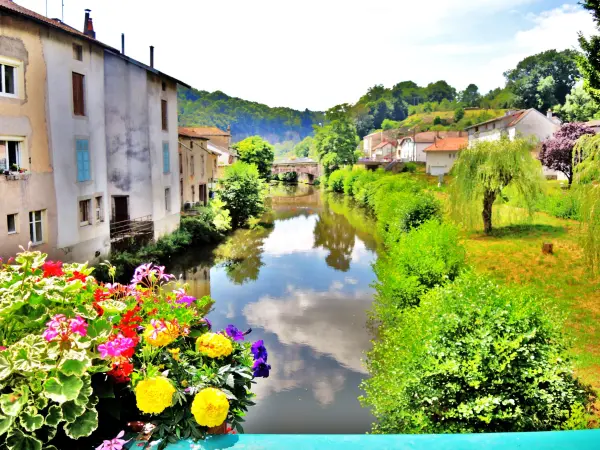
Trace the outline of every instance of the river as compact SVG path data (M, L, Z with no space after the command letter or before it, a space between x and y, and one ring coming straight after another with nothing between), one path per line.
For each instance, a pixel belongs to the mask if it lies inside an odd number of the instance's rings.
M250 408L244 425L245 433L363 433L368 431L373 420L369 410L361 407L358 398L362 393L358 386L366 374L363 361L370 344L366 313L372 303L374 291L371 285L375 278L371 265L376 257L377 244L373 236L374 225L365 214L310 186L279 186L271 186L270 211L264 218L266 226L251 230L238 230L217 247L184 255L171 270L176 275L182 274L190 284L192 294L196 296L211 295L216 301L215 308L208 316L217 331L231 323L244 330L251 328L250 340L263 339L269 352L268 361L272 368L269 378L259 379L254 387L257 405ZM339 214L345 208L351 214Z

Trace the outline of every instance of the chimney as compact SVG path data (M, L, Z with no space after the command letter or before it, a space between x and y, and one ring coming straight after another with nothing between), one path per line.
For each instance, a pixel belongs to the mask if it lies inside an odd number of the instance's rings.
M91 9L85 9L85 20L83 34L95 39L96 35L93 26L92 18L90 16Z
M553 117L553 113L551 109L548 109L547 114L546 114L548 119L552 120Z
M229 134L231 130L231 126L229 124L227 127L227 131Z
M125 37L124 33L122 33L121 38L121 52L124 56L125 54Z
M154 68L154 46L150 46L150 67L153 68Z

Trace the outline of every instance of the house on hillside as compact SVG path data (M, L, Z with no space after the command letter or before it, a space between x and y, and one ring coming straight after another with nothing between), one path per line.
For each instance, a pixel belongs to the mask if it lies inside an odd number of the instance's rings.
M368 135L363 138L363 150L366 158L370 159L374 159L373 154L374 149L378 146L384 141L391 141L397 139L398 133L399 130L388 130L384 131L379 131Z
M231 131L229 125L226 132L216 127L180 127L180 132L187 132L202 136L208 139L207 148L212 152L217 154L218 158L216 162L215 169L216 173L215 180L222 178L225 168L237 161L237 154L231 146Z
M463 136L459 137L448 137L440 139L435 138L434 143L423 150L426 155L426 172L429 174L434 176L447 174L451 169L459 154L459 152L468 146L468 136Z
M216 177L218 153L208 149L208 145L209 139L186 129L180 129L179 134L179 166L181 201L181 205L184 210L198 203L204 205L208 203L209 195L209 191L213 184Z
M461 131L426 131L428 132L415 133L412 135L406 136L399 141L397 159L406 162L426 162L427 157L424 151L427 147L433 145L436 140L448 138L466 137L466 133Z
M391 161L396 159L398 141L394 140L384 140L372 149L371 156L370 160L383 161Z
M179 206L174 200L179 198L178 174L170 169L177 165L177 84L184 84L155 69L151 61L149 66L127 57L124 53L97 40L89 9L85 13L83 30L79 31L55 19L50 19L25 8L10 0L0 0L0 110L0 198L0 256L10 256L18 251L18 244L27 247L28 242L54 259L100 262L111 250L113 224L143 217L147 223L150 236L157 237L179 226Z
M547 114L543 114L535 109L526 109L528 110L509 111L503 116L470 126L465 129L468 133L470 146L479 141L491 141L498 140L503 136L513 139L519 136L527 138L530 137L535 139L539 143L549 138L559 129L561 124L560 120L552 115L552 111L549 110ZM567 178L560 172L544 167L543 172L545 176L563 180ZM536 157L539 152L539 146L536 152Z

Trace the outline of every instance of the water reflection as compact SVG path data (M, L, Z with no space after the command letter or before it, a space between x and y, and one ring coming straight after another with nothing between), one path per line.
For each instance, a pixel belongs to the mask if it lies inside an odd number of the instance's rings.
M368 232L373 227L368 218L358 210L348 214L350 205L321 198L320 191L301 186L294 197L285 197L285 188L280 189L271 201L272 212L264 218L265 226L259 229L236 231L226 242L205 254L186 255L180 263L187 276L193 267L210 267L210 292L216 302L214 311L209 316L217 330L233 323L240 328L252 328L251 340L263 339L269 350L269 362L272 366L270 378L258 380L254 389L259 399L246 418L245 431L253 433L363 433L369 429L372 418L369 411L361 407L357 399L361 393L358 386L365 375L362 359L369 346L369 335L366 328L366 311L372 302L373 292L370 286L374 279L371 265L375 257L375 244Z

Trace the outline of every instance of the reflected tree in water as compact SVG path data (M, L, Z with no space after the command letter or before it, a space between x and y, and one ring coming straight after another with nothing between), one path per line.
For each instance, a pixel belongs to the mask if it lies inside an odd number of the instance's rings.
M330 251L326 258L326 262L330 267L343 272L349 271L352 254L354 248L356 235L355 230L346 218L343 216L332 212L327 202L325 202L322 212L320 212L314 230L314 248L323 248Z

